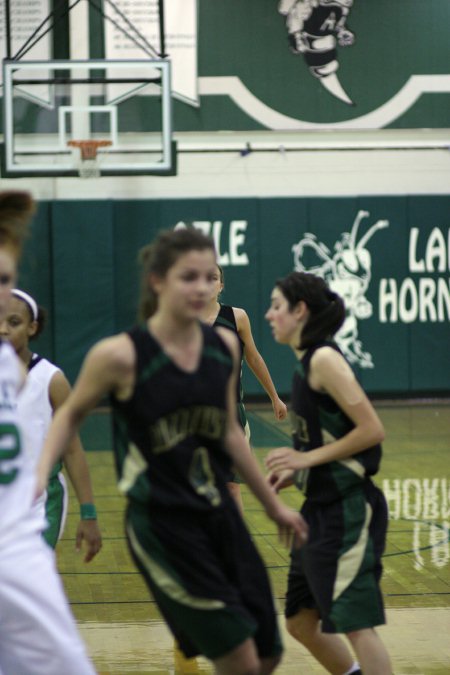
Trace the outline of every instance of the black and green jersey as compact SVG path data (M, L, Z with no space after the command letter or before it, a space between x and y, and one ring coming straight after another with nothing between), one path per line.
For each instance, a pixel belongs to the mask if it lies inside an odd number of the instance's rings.
M323 342L307 350L296 366L293 378L291 412L293 432L293 442L295 450L307 452L342 437L354 428L353 423L329 395L314 391L308 384L310 361L315 351L321 347L328 346L340 352L338 346L333 342ZM330 502L340 498L358 486L363 484L367 477L377 473L381 458L381 447L379 444L347 458L331 462L298 472L296 483L299 488L304 491L307 497L318 502Z
M243 402L242 372L242 366L244 351L244 344L239 335L233 308L232 306L221 304L219 312L214 323L214 327L219 326L225 327L235 333L239 341L240 353L240 365L239 376L237 384L236 399L238 404Z
M131 398L123 402L111 396L114 426L114 446L120 489L132 499L148 504L152 508L185 508L199 510L209 510L219 506L229 498L226 482L231 466L230 458L223 445L226 421L226 397L227 383L232 371L232 357L227 347L213 328L202 325L203 347L198 368L190 374L175 364L151 335L146 326L134 328L128 332L136 351L136 384Z

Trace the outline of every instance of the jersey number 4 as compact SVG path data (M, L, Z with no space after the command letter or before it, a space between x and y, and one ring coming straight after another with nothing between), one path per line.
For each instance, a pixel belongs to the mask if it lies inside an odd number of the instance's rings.
M218 506L221 502L221 498L220 493L215 484L213 471L210 462L207 448L203 447L197 447L194 453L189 472L189 479L191 484L199 495L203 496L210 502L212 506Z

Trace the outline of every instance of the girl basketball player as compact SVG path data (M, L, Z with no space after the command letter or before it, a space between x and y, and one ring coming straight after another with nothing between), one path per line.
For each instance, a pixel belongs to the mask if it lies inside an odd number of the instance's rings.
M310 651L326 670L336 675L360 672L346 645L335 633L345 633L359 660L364 675L390 675L391 669L388 653L373 627L385 622L382 596L379 587L387 525L387 508L383 494L372 482L371 477L379 468L384 430L378 417L332 337L343 323L345 316L344 302L327 287L323 280L311 274L294 272L276 283L267 317L276 341L291 346L299 360L293 376L292 403L294 448L278 448L268 454L266 462L271 472L269 479L276 490L294 482L307 496L301 511L309 526L309 540L301 550L292 552L286 602L287 627L290 633Z
M271 673L279 662L281 650L274 607L266 572L225 483L233 462L277 526L282 540L305 537L303 520L283 505L267 484L255 460L248 452L245 438L236 416L235 390L239 360L238 344L230 331L208 327L199 321L211 296L217 266L213 241L195 229L161 232L154 244L143 251L143 289L142 314L146 320L141 326L98 343L88 354L73 392L55 416L41 461L41 483L86 414L106 393L110 393L115 425L115 449L120 487L128 497L126 532L133 557L174 636L187 657L203 654L213 662L217 673L234 675Z
M13 289L7 315L0 324L0 337L11 343L27 371L26 382L18 396L18 411L23 423L23 436L24 446L29 455L30 460L36 464L54 412L64 402L70 391L69 383L59 368L29 349L29 341L37 337L43 330L45 323L44 311L30 295L18 289ZM80 551L83 540L87 546L84 562L89 562L101 549L101 535L98 527L88 466L79 437L76 435L64 456L64 464L76 493L80 506L80 521L77 528L76 539L76 548ZM43 535L48 544L54 549L63 531L67 512L67 488L62 471L62 462L58 462L52 471L46 493L36 500L34 508L43 510L49 524Z
M25 378L25 373L11 345L0 339L0 606L0 674L8 675L95 675L78 634L55 567L53 552L42 539L41 533L45 524L42 516L32 509L36 486L35 467L26 455L21 440L21 433L16 401L17 393ZM28 223L34 213L34 204L29 194L21 192L2 192L0 196L0 320L7 314L12 289L16 279L16 269Z
M220 303L219 299L224 287L224 277L222 268L217 264L214 279L213 293L202 317L206 323L215 327L223 326L235 333L238 339L240 356L240 365L236 392L238 416L239 421L244 430L247 440L250 440L250 430L243 401L243 392L241 380L242 372L242 364L244 357L247 364L263 387L271 400L275 417L278 421L287 417L287 407L279 398L267 367L255 344L248 315L243 309ZM242 512L243 508L240 487L241 478L233 471L228 486Z

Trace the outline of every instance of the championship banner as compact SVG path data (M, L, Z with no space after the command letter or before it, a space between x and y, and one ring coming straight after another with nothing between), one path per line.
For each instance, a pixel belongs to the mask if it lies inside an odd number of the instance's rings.
M115 0L114 5L105 2L104 8L105 54L105 59L140 59L149 58L149 45L154 49L154 57L158 58L160 54L160 34L158 0ZM194 106L198 106L197 75L197 0L164 0L165 52L172 65L172 91L174 96L184 102ZM125 98L124 89L114 84L112 99ZM145 95L152 94L148 87L140 92Z

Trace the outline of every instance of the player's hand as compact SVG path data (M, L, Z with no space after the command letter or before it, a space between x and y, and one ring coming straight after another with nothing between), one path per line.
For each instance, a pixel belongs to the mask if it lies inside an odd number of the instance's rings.
M267 481L272 489L276 492L278 492L282 489L292 486L294 483L294 477L295 471L289 470L279 472L271 472L266 476Z
M279 473L289 469L289 470L294 471L301 470L309 467L308 453L299 452L289 447L280 447L269 452L265 460L266 467L272 472Z
M273 411L276 419L280 421L285 419L287 416L287 407L285 403L277 396L272 402Z
M102 536L96 519L91 520L80 520L77 528L76 537L76 551L80 553L82 546L82 542L84 541L86 545L86 551L84 559L84 562L88 563L95 557L102 547Z
M280 502L275 512L268 515L275 521L278 527L278 537L280 542L287 548L298 548L307 541L308 533L308 527L306 522L300 514L293 511Z

